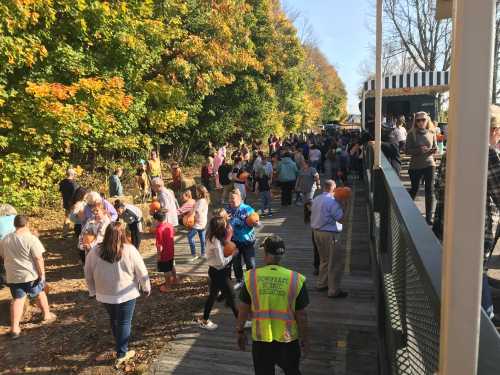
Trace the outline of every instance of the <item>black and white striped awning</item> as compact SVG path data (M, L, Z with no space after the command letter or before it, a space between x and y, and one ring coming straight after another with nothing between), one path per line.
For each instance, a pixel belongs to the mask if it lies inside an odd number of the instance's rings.
M436 86L449 86L449 71L429 71L427 72L419 72L389 76L383 77L383 90L398 89L429 88ZM364 83L364 91L371 91L375 90L375 80L369 80Z

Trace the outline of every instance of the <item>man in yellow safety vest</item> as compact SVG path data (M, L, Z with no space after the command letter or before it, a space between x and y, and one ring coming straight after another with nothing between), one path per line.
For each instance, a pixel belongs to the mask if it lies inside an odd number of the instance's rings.
M309 303L309 299L305 285L305 277L299 273L285 268L279 265L285 250L284 241L278 236L271 236L266 238L261 245L264 249L264 256L265 266L247 271L245 275L245 286L241 289L240 298L242 302L239 309L237 326L238 342L240 350L245 350L246 344L246 338L244 326L250 314L252 321L252 352L254 367L256 375L275 375L275 364L282 368L286 375L300 375L299 365L301 354L305 357L309 350L306 307Z

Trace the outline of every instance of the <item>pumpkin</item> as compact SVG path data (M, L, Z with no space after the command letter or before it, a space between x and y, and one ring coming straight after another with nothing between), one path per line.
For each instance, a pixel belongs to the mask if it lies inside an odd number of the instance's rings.
M344 202L350 199L352 195L352 190L348 187L339 187L335 189L334 194L335 199L339 201Z
M191 229L194 226L195 222L195 215L193 214L186 214L188 215L184 215L182 219L183 224L187 229Z
M237 248L235 243L231 241L227 241L224 246L223 251L225 257L228 257L232 255L236 249Z
M89 245L93 242L95 241L96 237L94 234L90 233L84 233L83 236L82 241L84 245Z
M161 205L160 202L155 200L155 201L152 202L149 207L150 213L151 214L153 214L161 209Z
M259 216L257 212L252 212L246 219L246 224L251 227L256 225L259 221L260 220Z
M245 182L247 181L250 176L250 173L249 173L245 171L246 172L242 172L239 176L239 180L240 179Z

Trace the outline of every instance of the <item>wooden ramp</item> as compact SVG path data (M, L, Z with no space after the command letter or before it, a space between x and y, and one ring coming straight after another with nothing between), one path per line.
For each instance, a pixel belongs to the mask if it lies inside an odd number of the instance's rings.
M370 276L367 207L364 194L364 184L358 181L355 185L350 225L346 225L342 240L347 251L345 276L343 280L343 289L349 292L348 298L341 300L328 299L325 292L316 292L315 287L316 276L313 277L311 231L303 222L303 208L294 206L282 209L276 204L274 217L262 219L263 226L258 233L258 240L270 234L277 234L283 237L287 246L283 265L306 275L310 301L308 309L311 344L311 352L308 358L301 362L301 370L303 375L338 375L377 374L377 349L375 307L372 281ZM238 351L236 344L235 327L235 319L224 303L220 302L214 306L211 319L220 326L214 331L201 330L195 322L179 333L150 369L151 374L195 375L193 374L215 375L236 374L247 375L254 374L250 349L250 341L246 352ZM208 274L205 262L188 263L188 255L180 256L177 268L180 273L200 276ZM186 237L182 236L178 240L178 246L187 248L180 251L176 250L176 254L188 254ZM257 264L262 265L261 251L258 253ZM251 204L255 197L250 197Z

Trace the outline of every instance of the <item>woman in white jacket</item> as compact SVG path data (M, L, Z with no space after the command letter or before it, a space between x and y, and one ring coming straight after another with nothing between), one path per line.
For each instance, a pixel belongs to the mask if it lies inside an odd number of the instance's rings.
M125 226L119 222L113 222L107 226L102 243L92 248L87 257L85 265L85 275L90 297L95 296L97 300L103 304L109 315L113 335L115 339L117 359L115 364L116 368L136 354L133 350L128 350L128 345L136 300L140 295L140 288L146 295L150 294L151 288L148 273L142 257L136 248L128 242L125 231Z

